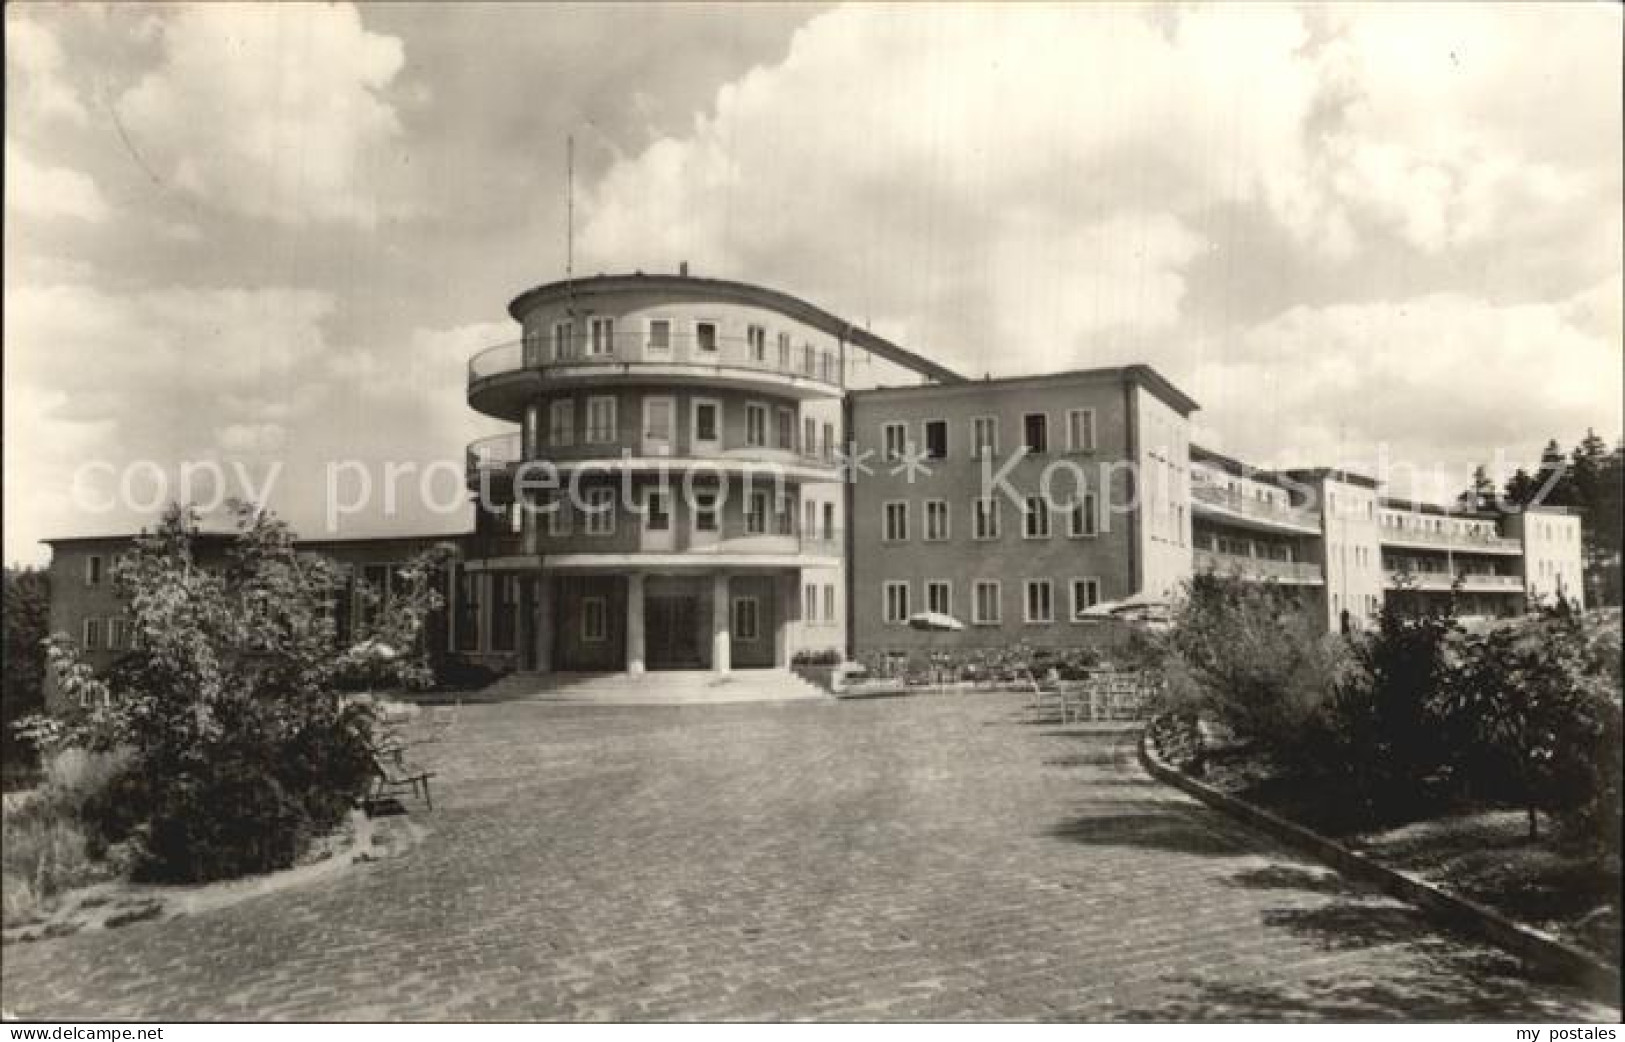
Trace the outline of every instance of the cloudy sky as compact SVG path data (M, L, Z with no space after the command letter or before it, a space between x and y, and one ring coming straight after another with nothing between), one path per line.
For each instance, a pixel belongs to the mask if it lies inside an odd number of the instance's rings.
M39 560L42 536L123 530L146 519L117 500L121 477L136 505L160 491L150 467L214 461L258 488L272 476L273 505L311 534L324 527L325 463L354 458L374 475L374 508L346 519L346 533L461 530L467 515L418 501L454 502L463 443L493 429L462 402L466 356L516 334L503 308L518 289L562 276L565 251L565 138L576 138L578 271L675 270L758 281L808 298L972 375L1149 361L1202 403L1199 434L1211 446L1268 464L1394 462L1457 469L1495 454L1530 460L1549 436L1571 444L1591 425L1611 441L1621 431L1621 16L1617 5L1527 6L681 6L7 6L6 18L4 507L6 560ZM384 463L400 463L393 503L382 497Z

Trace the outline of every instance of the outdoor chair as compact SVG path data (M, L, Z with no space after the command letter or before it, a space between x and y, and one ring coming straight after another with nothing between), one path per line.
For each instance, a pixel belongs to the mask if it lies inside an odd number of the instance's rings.
M407 764L401 750L397 748L392 750L376 749L373 755L374 782L368 798L368 804L375 804L404 792L423 799L427 809L432 810L432 800L430 792L430 782L435 773Z

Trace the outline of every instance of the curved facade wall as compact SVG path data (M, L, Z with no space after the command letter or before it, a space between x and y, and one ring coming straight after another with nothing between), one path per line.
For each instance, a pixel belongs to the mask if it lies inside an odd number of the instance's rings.
M469 401L473 409L517 424L510 434L470 445L468 479L479 500L477 554L469 563L482 618L473 648L502 665L541 670L786 667L796 652L844 648L844 495L836 466L842 434L842 338L766 304L717 297L668 279L655 289L615 278L532 291L514 303L521 339L477 354L469 365ZM732 285L727 296L751 295L750 287Z

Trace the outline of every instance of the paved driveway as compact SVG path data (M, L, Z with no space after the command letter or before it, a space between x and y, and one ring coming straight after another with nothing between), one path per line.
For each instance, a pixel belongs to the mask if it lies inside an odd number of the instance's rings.
M16 1014L46 1017L465 1019L1141 1019L1352 1018L1548 1020L1606 1016L1563 988L1529 979L1502 953L1440 934L1410 908L1364 892L1146 777L1135 763L1129 734L1031 722L1019 696L979 694L863 702L626 709L502 705L469 708L440 753L442 778L427 840L404 857L195 917L6 948L2 1003Z

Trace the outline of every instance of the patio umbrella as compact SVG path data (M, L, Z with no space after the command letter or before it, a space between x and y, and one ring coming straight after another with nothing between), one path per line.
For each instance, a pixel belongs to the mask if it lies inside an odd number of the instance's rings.
M907 619L907 623L911 628L927 632L942 633L962 631L965 627L964 622L944 613L926 611L913 614ZM934 667L933 671L939 679L938 689L941 690L940 674Z

